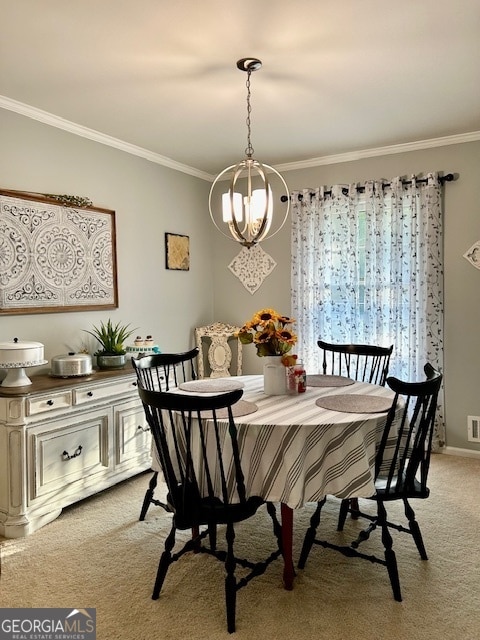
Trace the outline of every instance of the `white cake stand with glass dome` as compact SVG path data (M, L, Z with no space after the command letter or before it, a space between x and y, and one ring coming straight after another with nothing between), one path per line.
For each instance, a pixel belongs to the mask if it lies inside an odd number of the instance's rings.
M15 338L13 342L0 342L0 368L7 370L7 374L0 386L5 387L17 387L30 385L32 382L25 372L25 368L43 365L49 363L44 358L44 344L36 342L22 342Z

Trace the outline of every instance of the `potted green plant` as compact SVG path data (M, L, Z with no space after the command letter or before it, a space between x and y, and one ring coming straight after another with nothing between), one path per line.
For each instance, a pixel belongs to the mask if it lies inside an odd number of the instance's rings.
M136 329L131 329L129 324L123 326L120 322L113 324L110 318L106 323L102 322L99 327L94 326L92 331L84 330L97 339L102 348L93 354L97 357L97 364L100 369L110 369L123 368L126 363L126 351L124 344L126 340Z

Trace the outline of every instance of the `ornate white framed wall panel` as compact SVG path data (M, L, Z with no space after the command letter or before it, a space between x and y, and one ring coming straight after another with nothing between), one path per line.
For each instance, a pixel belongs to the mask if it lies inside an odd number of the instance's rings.
M82 311L118 308L118 295L116 257L115 212L111 210L89 206L82 207L62 203L55 199L36 194L4 190L0 190L0 315Z

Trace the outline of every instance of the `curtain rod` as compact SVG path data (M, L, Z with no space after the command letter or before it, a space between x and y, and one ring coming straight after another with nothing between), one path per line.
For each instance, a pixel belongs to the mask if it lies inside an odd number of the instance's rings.
M454 173L449 173L444 176L439 176L438 181L443 186L446 182L450 182L456 179ZM428 180L428 178L419 178L415 180L418 183L426 183ZM362 186L357 186L357 193L363 193L366 189ZM412 184L412 180L402 180L402 185L408 185ZM342 193L347 196L349 189L346 187L342 189ZM382 184L382 188L387 188L392 185L388 182ZM330 190L328 191L324 191L324 196L329 196L333 192ZM288 196L282 196L281 199L282 202L286 202ZM300 201L303 200L303 194L298 194L298 198ZM310 193L311 198L316 194Z

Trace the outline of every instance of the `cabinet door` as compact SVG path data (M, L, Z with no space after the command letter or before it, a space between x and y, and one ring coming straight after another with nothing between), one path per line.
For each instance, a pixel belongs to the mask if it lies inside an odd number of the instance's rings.
M128 402L122 403L114 407L115 435L115 461L116 465L144 465L150 463L150 451L151 443L150 430L147 424L142 404L137 400L133 400Z
M34 500L42 496L56 492L66 493L67 487L77 483L81 489L82 484L90 481L92 477L108 473L109 459L109 427L112 417L112 410L105 406L102 410L82 413L73 418L65 418L51 421L28 429L28 437L30 462L29 469L34 471L30 474L30 499Z

